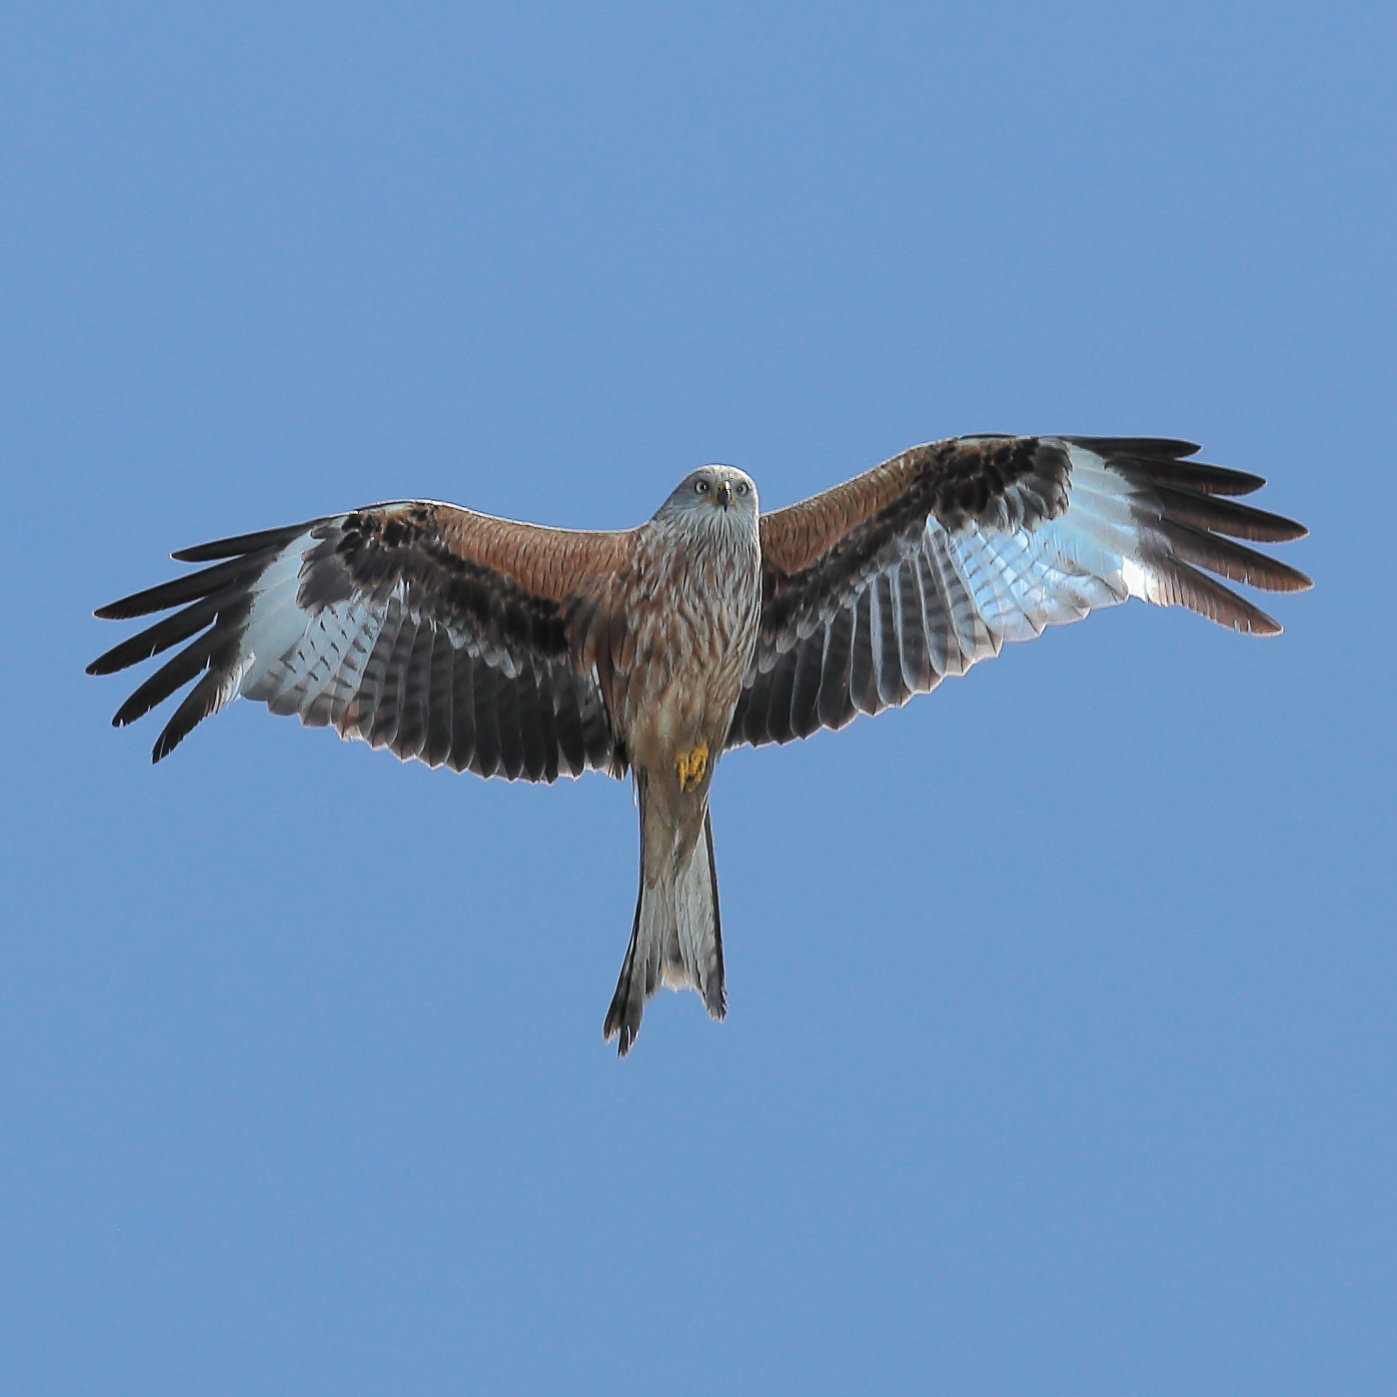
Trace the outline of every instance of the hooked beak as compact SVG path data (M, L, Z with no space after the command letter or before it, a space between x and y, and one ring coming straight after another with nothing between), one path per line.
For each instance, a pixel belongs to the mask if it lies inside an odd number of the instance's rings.
M716 485L714 495L715 503L725 508L729 506L732 500L732 487L730 481L722 480Z

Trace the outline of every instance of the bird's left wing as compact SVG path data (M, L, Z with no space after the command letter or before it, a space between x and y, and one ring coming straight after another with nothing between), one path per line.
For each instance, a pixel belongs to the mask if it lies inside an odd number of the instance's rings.
M1197 447L1176 440L979 436L917 446L832 490L761 517L763 603L759 636L730 732L729 746L787 741L895 705L999 651L1003 641L1033 638L1045 628L1135 596L1161 605L1181 604L1242 633L1275 634L1280 625L1208 573L1274 591L1309 587L1305 575L1231 539L1276 542L1303 537L1305 529L1294 522L1232 501L1265 483L1257 476L1189 461Z
M172 555L180 561L213 565L103 607L97 616L121 620L179 608L94 661L88 673L109 674L188 641L135 691L113 718L116 725L130 723L195 679L154 746L154 761L168 754L196 724L238 695L266 702L271 709L424 762L545 782L592 767L619 773L625 766L587 648L608 581L627 554L627 534L545 529L432 502L405 500L186 549Z

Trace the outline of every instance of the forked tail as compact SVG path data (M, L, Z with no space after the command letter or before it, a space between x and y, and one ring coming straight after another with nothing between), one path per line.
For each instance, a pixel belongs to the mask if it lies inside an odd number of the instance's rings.
M721 1020L726 1011L720 918L710 816L706 811L703 834L682 866L667 859L659 870L646 869L646 800L641 788L641 862L640 885L631 938L605 1024L605 1039L619 1035L618 1052L625 1057L638 1033L645 1003L661 985L677 990L691 987L702 997L711 1016Z

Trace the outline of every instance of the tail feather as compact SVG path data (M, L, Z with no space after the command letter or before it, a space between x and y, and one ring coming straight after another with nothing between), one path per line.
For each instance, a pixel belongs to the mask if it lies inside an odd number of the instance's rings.
M615 992L605 1021L605 1040L617 1037L619 1054L625 1057L638 1034L645 1003L661 985L677 990L690 988L699 993L712 1017L722 1019L726 1011L720 916L710 817L706 812L703 835L681 868L662 868L653 882L648 880L642 839L642 867L633 930ZM645 803L642 795L641 825L645 821Z

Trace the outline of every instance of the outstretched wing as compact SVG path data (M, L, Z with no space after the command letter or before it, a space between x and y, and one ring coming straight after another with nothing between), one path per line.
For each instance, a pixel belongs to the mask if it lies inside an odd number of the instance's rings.
M181 608L98 658L87 672L106 675L181 644L185 646L141 685L114 716L118 726L133 722L191 680L196 680L155 743L153 760L162 759L202 720L236 695L266 702L271 709L431 764L544 781L598 767L619 774L624 766L593 669L585 658L586 636L608 579L626 553L627 535L547 529L498 519L443 504L411 501L382 504L289 527L232 538L176 552L176 560L213 565L99 609L99 618L126 619Z
M1225 626L1251 634L1278 634L1280 625L1208 573L1272 590L1304 590L1311 581L1294 569L1231 539L1276 542L1304 537L1302 525L1227 499L1262 486L1260 477L1186 460L1199 448L1186 442L1155 439L979 436L917 446L832 490L762 517L763 607L759 637L730 732L729 745L783 742L898 704L999 651L1004 641L1025 639L1133 595L1161 605L1182 604Z

